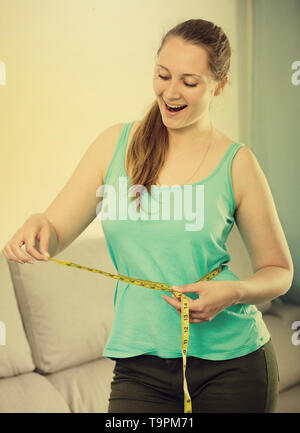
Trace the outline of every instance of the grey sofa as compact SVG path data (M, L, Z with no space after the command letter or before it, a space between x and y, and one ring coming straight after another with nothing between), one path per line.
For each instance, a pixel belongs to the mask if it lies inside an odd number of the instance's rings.
M9 261L1 253L0 263L0 412L107 412L110 388L115 362L102 356L103 352L112 324L115 280L99 274L60 265L54 262L38 262L21 265L15 262ZM280 377L280 396L277 412L300 412L300 347L292 329L292 323L300 320L300 307L286 304L277 300L261 306L265 321L271 333L278 357ZM108 252L105 240L102 236L96 239L81 236L54 258L68 261L116 273ZM232 234L229 249L232 253L232 269L242 279L249 271L249 263L237 232Z

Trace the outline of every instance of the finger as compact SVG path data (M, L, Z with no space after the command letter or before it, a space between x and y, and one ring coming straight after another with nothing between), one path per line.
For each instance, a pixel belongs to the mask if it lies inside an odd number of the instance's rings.
M211 281L200 281L198 282L197 282L181 286L171 286L173 290L183 293L189 293L198 292L202 290L200 289L207 288L207 284L211 284Z
M172 286L172 289L177 292L184 293L190 293L197 292L199 289L199 287L194 284L187 284L189 285L179 286Z
M197 316L192 316L192 319L198 323L202 323L211 321L213 319L206 316L200 315Z
M50 237L50 231L48 227L44 227L41 229L40 238L39 236L40 246L40 252L45 256L46 256L47 261L50 256L49 252L48 252Z
M189 318L190 323L202 323L207 321L209 320L206 320L202 317L198 315L190 315Z
M193 324L201 323L205 322L203 320L199 319L190 319L190 321L189 322Z
M162 295L162 298L172 306L177 309L180 310L181 306L181 302L175 297L175 299L171 297L166 295Z
M26 246L26 251L32 256L38 260L47 260L47 257L43 254L38 251L35 246L35 232L31 232L28 236L26 242L25 240Z
M198 311L200 307L199 304L199 298L195 299L195 300L187 296L186 297L187 301L188 299L189 309L191 311ZM176 300L178 301L177 305L179 310L181 310L181 299L179 299L173 294L172 293L172 297L176 302Z
M23 264L23 261L22 261L13 254L10 248L9 248L7 244L1 251L8 261L9 260L13 260L19 263Z
M6 248L8 255L11 260L16 260L20 263L22 264L27 263L33 263L33 261L30 257L25 254L19 245L20 243L18 242L17 244L7 245Z

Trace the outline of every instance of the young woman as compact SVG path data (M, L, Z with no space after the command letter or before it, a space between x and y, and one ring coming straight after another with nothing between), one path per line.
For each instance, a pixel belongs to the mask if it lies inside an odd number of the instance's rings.
M271 412L275 410L278 391L278 373L276 357L269 333L255 304L262 303L282 295L290 288L293 276L293 263L267 181L252 151L244 145L233 140L213 127L209 112L213 98L221 94L227 84L231 53L229 41L221 28L211 22L192 18L173 27L163 38L157 54L153 82L156 99L142 121L115 125L103 132L89 148L63 190L44 213L32 215L5 246L3 252L8 259L27 263L31 258L19 247L25 243L27 253L37 260L43 260L47 251L53 256L70 244L94 219L98 201L95 192L99 184L104 185L101 207L101 220L110 255L119 273L144 279L166 283L189 296L190 324L186 375L193 412ZM113 326L103 355L116 361L109 400L109 412L183 412L183 380L181 342L181 304L177 299L162 292L118 281L114 298L115 313ZM250 279L240 280L228 267L230 256L226 248L226 241L235 221L240 231L252 261L254 272ZM197 281L222 264L222 271L210 281ZM136 194L127 201L129 188ZM36 238L40 243L40 253L35 247Z

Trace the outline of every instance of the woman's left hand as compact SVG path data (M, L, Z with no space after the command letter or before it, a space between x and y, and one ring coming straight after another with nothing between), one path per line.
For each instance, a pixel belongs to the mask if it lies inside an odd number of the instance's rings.
M238 303L239 301L241 286L241 281L228 281L201 281L194 283L181 286L170 286L175 290L184 294L187 293L198 293L199 298L194 300L189 297L187 297L189 304L189 323L198 323L210 321L219 313L227 307ZM181 315L181 302L173 293L172 296L162 295L166 302L175 308L179 315Z

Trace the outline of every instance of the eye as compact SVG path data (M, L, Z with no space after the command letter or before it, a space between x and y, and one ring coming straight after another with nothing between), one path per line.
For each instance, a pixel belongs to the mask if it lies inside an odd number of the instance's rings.
M198 85L196 84L192 84L184 83L186 86L191 87L195 87ZM157 76L164 80L168 80L170 78L163 76L159 75Z
M198 85L196 84L192 84L184 83L186 86L191 87L195 87Z

